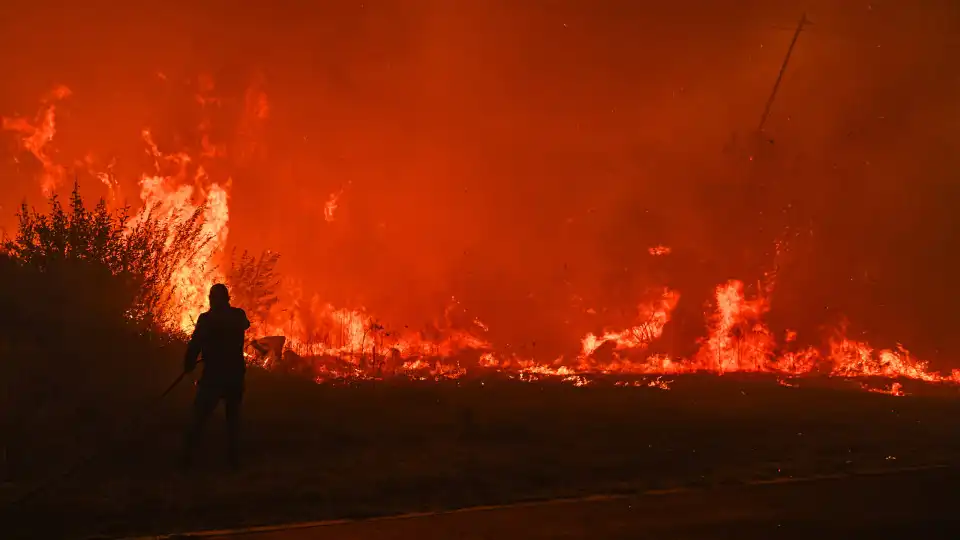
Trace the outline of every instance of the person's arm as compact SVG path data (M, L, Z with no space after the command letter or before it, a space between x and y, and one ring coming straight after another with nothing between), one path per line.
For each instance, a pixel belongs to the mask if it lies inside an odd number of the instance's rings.
M188 373L192 372L196 367L205 340L207 329L206 316L200 315L190 340L188 343L186 354L184 360L184 371Z
M237 310L241 328L245 331L251 327L251 324L244 310L238 308Z

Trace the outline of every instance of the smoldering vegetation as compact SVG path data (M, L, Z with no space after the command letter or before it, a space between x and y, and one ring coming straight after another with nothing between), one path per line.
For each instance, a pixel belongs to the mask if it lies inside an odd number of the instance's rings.
M229 112L256 71L265 81L272 119L262 134L265 157L234 172L231 236L239 244L286 253L283 270L335 305L361 305L396 325L431 320L453 295L490 327L496 344L534 343L546 359L572 350L584 332L625 325L648 289L668 282L683 293L670 333L680 332L678 355L694 345L713 286L731 277L751 282L775 265L779 272L771 322L814 342L843 317L880 347L902 342L919 355L947 367L957 351L949 332L955 325L954 224L957 77L949 54L956 46L957 7L949 2L880 1L867 4L683 1L664 3L550 1L449 3L425 1L305 6L282 2L266 14L260 8L166 4L133 14L113 5L93 18L86 8L6 5L3 37L10 76L2 94L6 110L27 111L53 81L70 81L77 103L65 108L57 154L69 162L94 148L101 157L118 156L117 174L133 194L141 150L130 147L140 129L149 124L189 146L194 119L170 97L198 72L208 72L227 99L215 138L233 140L238 127ZM814 23L802 32L761 140L753 133L802 9ZM2 209L35 192L28 163L5 162ZM336 221L322 220L323 201L338 190L343 193ZM674 249L670 262L650 261L645 248L662 243Z

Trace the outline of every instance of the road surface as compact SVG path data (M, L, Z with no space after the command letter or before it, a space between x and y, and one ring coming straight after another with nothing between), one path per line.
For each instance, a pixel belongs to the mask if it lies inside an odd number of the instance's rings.
M440 539L471 540L546 539L550 538L582 540L659 538L682 539L734 538L738 540L796 538L815 540L826 538L960 538L960 470L940 469L794 482L749 485L710 490L595 498L586 500L532 504L345 523L302 524L286 530L237 531L196 535L208 538L245 538L251 540L419 540Z

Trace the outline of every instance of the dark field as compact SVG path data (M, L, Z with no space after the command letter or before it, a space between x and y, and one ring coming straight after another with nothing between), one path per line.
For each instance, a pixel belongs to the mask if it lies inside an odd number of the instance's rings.
M221 415L213 420L195 471L184 475L174 465L192 392L184 383L132 429L123 425L176 377L175 364L152 363L155 372L125 386L86 390L75 378L61 384L76 391L68 400L56 391L19 426L9 427L9 481L1 490L4 502L58 474L108 440L109 432L123 431L102 457L3 516L16 538L157 533L305 520L367 516L603 492L627 492L684 486L709 486L753 480L951 463L960 448L960 401L957 387L904 383L905 397L863 392L858 381L800 379L797 387L782 386L771 376L671 376L671 389L614 386L611 380L580 387L557 381L521 382L496 377L444 382L370 382L324 386L283 375L252 371L245 407L245 467L234 474L219 459L225 443ZM891 381L869 381L878 387Z

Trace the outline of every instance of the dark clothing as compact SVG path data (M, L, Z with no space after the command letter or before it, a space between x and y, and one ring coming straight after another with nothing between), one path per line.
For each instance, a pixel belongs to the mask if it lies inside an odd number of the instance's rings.
M186 436L184 454L185 464L189 464L207 421L221 400L225 402L230 461L236 466L238 458L240 406L243 398L245 369L244 346L244 334L251 325L242 309L225 306L201 314L188 346L184 362L185 371L192 372L201 356L204 366L195 397L192 422Z
M200 315L189 344L184 362L185 371L190 372L196 367L198 356L202 356L204 367L201 384L207 381L224 382L230 381L242 382L245 371L244 346L245 332L250 327L250 323L242 309L227 306L222 308L213 309Z
M198 444L207 422L221 400L224 401L228 442L228 458L232 466L238 465L239 459L240 410L243 396L243 386L234 384L222 384L207 382L198 386L194 402L192 419L190 427L186 435L184 460L189 464Z

